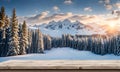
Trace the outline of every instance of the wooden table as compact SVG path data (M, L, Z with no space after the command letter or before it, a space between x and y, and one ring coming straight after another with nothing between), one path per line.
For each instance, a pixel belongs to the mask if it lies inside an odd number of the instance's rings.
M120 72L120 61L118 60L8 60L10 61L1 62L0 65L0 72Z

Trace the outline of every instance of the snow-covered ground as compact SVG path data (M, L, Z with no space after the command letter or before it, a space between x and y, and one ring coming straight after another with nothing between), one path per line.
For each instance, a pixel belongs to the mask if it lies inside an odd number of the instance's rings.
M120 60L120 56L116 56L112 54L106 55L103 56L94 54L88 51L80 51L70 48L53 48L52 50L46 51L45 50L45 54L34 54L22 55L18 56L6 57L2 57L0 58L0 62L11 60Z

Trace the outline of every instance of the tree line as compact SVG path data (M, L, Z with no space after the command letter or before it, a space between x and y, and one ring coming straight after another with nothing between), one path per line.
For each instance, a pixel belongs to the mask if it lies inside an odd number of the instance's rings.
M45 50L49 50L53 48L61 47L68 47L73 48L79 50L90 51L96 54L102 55L109 54L113 54L119 56L120 54L120 35L118 34L110 36L106 35L85 36L79 35L73 35L75 36L68 34L63 34L62 37L52 37L48 35L42 34L40 30L38 29L29 29L26 23L26 21L23 22L23 24L19 24L18 21L16 14L16 10L14 9L13 8L12 17L8 17L5 12L5 8L3 7L1 7L0 14L0 57L10 56L23 55L33 53L44 53Z
M16 10L14 9L13 8L12 17L9 18L6 14L5 12L5 8L3 7L1 7L0 14L0 56L12 56L17 55L26 54L26 50L28 46L28 31L27 26L25 21L24 20L23 24L18 24L18 20L16 14Z

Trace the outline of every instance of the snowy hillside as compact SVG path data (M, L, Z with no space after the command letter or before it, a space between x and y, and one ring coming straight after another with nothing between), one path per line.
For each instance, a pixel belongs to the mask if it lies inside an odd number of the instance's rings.
M76 34L81 35L85 35L100 34L105 34L105 31L100 28L99 26L92 24L87 25L83 24L82 23L78 21L74 22L69 21L71 20L65 19L64 21L60 21L56 22L54 21L47 23L49 24L36 25L33 27L29 27L33 29L38 28L43 32L41 33L48 34L51 36L61 36L63 34L68 34L75 35Z
M49 51L45 51L45 54L31 54L18 56L6 57L2 57L0 58L0 62L2 62L8 60L119 60L120 58L119 56L116 56L112 54L106 55L103 56L94 54L88 51L81 51L75 50L71 48L51 48L53 49Z

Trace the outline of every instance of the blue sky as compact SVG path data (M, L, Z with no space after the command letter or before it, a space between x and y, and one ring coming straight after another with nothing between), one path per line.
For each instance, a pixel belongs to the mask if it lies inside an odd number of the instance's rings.
M50 13L48 14L52 14L56 13L56 11L55 12L53 8L54 8L55 5L59 10L58 12L57 10L57 13L65 13L70 12L78 14L103 14L108 12L108 9L107 11L103 3L99 3L99 0L4 0L0 0L0 6L5 6L7 14L10 15L11 15L11 10L14 8L16 8L17 12L17 15L20 16L27 16L35 14L38 14L44 11L49 11ZM84 11L85 7L86 9L87 7L92 9L92 11ZM114 3L119 0L111 0L111 3ZM67 2L65 4L65 1L69 1L68 2L68 5Z
M55 20L53 21L58 21L66 19L68 19L72 21L76 21L77 20L82 21L82 22L87 24L90 23L104 23L113 22L113 21L117 23L119 22L119 18L117 21L116 18L104 20L106 19L103 18L109 16L113 17L113 14L112 16L111 12L116 10L116 11L120 10L120 1L118 0L0 0L0 6L4 6L6 8L6 12L9 17L13 14L12 13L13 8L16 8L18 18L19 22L23 23L23 20L26 20L28 24L35 24L50 23L48 22Z

